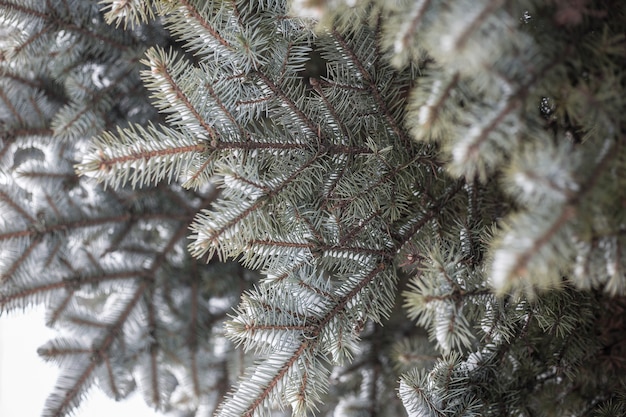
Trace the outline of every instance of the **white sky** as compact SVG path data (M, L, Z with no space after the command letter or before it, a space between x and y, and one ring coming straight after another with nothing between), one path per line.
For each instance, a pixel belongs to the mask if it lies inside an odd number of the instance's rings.
M55 336L54 332L45 326L43 308L26 312L0 316L0 417L37 417L41 415L46 398L55 383L58 372L56 365L46 363L37 355L36 349ZM132 397L119 403L105 396L99 389L95 388L90 391L86 400L74 414L75 417L162 417L145 404L139 393L135 393Z

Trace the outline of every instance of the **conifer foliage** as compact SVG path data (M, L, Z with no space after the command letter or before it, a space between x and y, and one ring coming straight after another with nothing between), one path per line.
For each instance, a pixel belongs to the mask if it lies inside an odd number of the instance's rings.
M138 388L149 405L173 416L266 416L273 415L396 416L610 416L626 412L626 275L626 160L624 87L626 7L619 1L465 1L103 0L0 0L0 179L0 310L8 313L42 303L60 336L40 348L39 355L58 364L61 373L42 413L46 416L72 415L94 385L119 401Z

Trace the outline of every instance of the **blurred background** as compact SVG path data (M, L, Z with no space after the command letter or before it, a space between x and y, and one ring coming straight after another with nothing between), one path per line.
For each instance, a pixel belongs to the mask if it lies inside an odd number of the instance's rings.
M56 380L58 372L56 365L44 362L37 354L37 348L55 336L55 332L45 326L44 308L29 310L23 314L1 315L0 320L0 417L40 417L44 403ZM135 394L125 401L117 402L107 397L95 386L88 394L87 401L73 414L77 417L127 417L163 417L146 405L140 395Z

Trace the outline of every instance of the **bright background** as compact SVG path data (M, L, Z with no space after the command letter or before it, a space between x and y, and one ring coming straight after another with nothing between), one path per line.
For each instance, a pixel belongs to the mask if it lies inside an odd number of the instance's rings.
M0 316L0 417L37 417L41 416L45 401L54 386L59 369L54 365L45 362L36 354L36 349L55 336L54 332L45 326L43 307L22 314L18 312ZM118 402L106 397L99 389L95 388L89 391L87 398L79 409L74 412L74 417L164 417L147 406L139 393L135 393L127 400Z

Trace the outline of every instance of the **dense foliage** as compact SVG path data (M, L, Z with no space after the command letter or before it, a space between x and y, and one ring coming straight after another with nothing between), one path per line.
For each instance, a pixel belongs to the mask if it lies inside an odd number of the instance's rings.
M46 417L71 414L94 385L119 401L138 387L149 405L175 416L259 416L272 415L394 416L611 416L626 413L626 170L625 127L626 7L621 1L383 0L340 1L66 0L0 0L0 309L7 313L44 303L48 321L60 334L38 350L41 356L58 364L62 371L43 412Z

